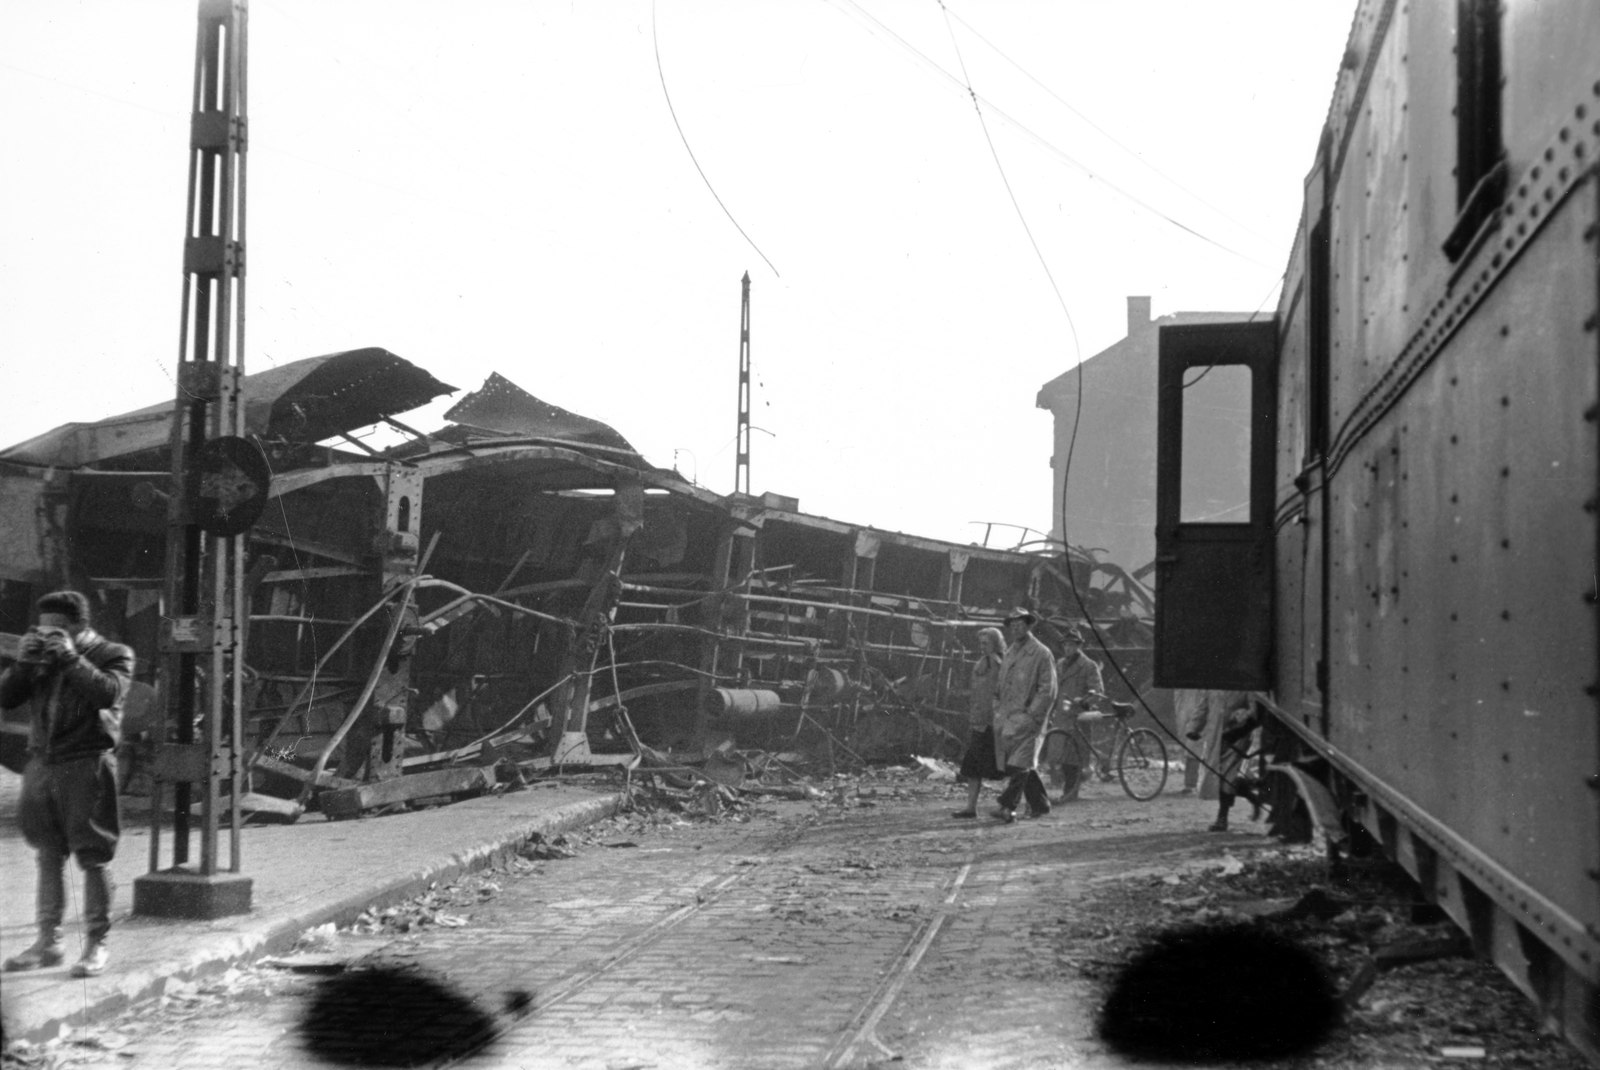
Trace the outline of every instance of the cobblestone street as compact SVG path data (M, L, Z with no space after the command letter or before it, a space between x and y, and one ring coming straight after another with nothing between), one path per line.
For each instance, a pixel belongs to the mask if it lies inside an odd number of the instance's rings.
M863 1066L902 1053L908 1065L1020 1067L1094 1064L1099 1054L1084 985L1059 967L1057 944L1041 938L1095 880L1130 873L1130 855L1163 870L1268 842L1259 836L1201 837L1205 805L1182 797L1133 804L1111 786L1095 785L1086 800L1040 821L963 823L946 816L955 799L946 785L902 781L862 789L845 806L783 801L757 808L743 821L613 819L576 838L575 857L531 862L475 880L465 925L351 940L365 956L346 979L375 966L441 982L491 1018L493 1038L463 1063L525 1067L770 1067ZM324 978L259 966L247 972L256 984L175 992L110 1024L110 1045L77 1047L71 1061L137 1069L318 1065L303 1022ZM353 1064L371 1056L345 1043L354 1021L404 1050L408 1035L422 1042L451 1028L441 1015L346 996L321 1040Z
M892 772L846 780L824 799L747 804L714 820L659 811L624 814L531 848L507 867L470 875L398 906L370 912L349 931L309 935L299 953L194 984L170 982L163 996L42 1046L9 1051L7 1067L124 1067L132 1070L401 1065L636 1070L906 1066L943 1069L1129 1066L1097 1038L1096 1016L1108 982L1142 941L1171 924L1222 922L1263 894L1296 896L1329 878L1315 851L1281 848L1249 822L1224 837L1203 833L1213 804L1171 795L1136 804L1112 785L1090 784L1082 801L1034 822L950 821L958 789ZM1430 1067L1451 1043L1488 1041L1489 1065L1571 1070L1580 1064L1571 1050L1548 1037L1491 964L1458 958L1382 981L1315 1055L1259 1065L1344 1070L1367 1066ZM1406 900L1402 897L1306 930L1300 938L1323 949L1331 978L1342 987L1377 918L1391 920L1372 940L1392 939Z

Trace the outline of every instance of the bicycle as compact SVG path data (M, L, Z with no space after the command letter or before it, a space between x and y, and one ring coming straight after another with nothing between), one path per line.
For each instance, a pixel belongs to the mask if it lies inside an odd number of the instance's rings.
M1131 728L1129 723L1135 708L1132 704L1111 702L1111 713L1091 708L1079 714L1073 726L1052 728L1046 733L1041 751L1041 765L1047 769L1076 763L1086 777L1091 771L1102 781L1119 780L1125 793L1137 801L1149 801L1160 794L1167 780L1168 768L1165 744L1157 733L1147 728ZM1108 721L1111 726L1108 740L1102 728ZM1079 759L1069 764L1067 758Z

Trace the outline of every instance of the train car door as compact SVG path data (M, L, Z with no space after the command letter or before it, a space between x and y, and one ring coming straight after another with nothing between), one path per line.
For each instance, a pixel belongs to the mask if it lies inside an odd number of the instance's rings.
M1160 335L1158 387L1157 578L1155 617L1155 683L1164 687L1265 690L1271 687L1273 485L1277 380L1276 320L1162 327Z

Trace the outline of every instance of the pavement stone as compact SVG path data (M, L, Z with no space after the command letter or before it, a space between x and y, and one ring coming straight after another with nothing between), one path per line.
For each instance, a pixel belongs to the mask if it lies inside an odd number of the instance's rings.
M413 971L441 981L486 1013L499 1014L511 993L526 992L533 1006L520 1018L502 1014L492 1046L460 1064L560 1070L806 1068L829 1066L879 1011L875 1034L863 1034L847 1065L860 1068L898 1053L912 1067L1030 1067L1114 1065L1092 1038L1083 987L1054 961L1045 935L1092 880L1129 871L1127 844L1135 839L1154 846L1139 859L1156 867L1217 842L1193 835L1204 806L1165 806L1166 828L1132 803L1085 805L1068 822L952 826L927 800L851 813L794 802L773 808L778 820L654 830L631 849L586 848L572 859L540 863L526 874L494 875L500 890L472 908L464 929L431 928L393 940L360 964ZM129 1026L134 1042L96 1064L137 1070L240 1065L303 1067L313 1063L297 1026L320 982L290 977L244 1012L221 1005L168 1023L170 1008L152 1012L152 1032ZM323 1024L339 1030L355 1026L417 1040L449 1033L449 1015L395 1010L349 995ZM936 920L940 927L914 972L903 974L907 953ZM971 868L952 902L951 884L969 861Z
M85 981L67 979L67 967L4 975L0 985L0 1013L6 1037L40 1041L59 1034L63 1028L103 1020L134 1002L161 995L170 981L191 981L220 973L229 966L288 949L304 930L330 922L346 926L370 906L391 904L460 875L506 859L536 833L549 836L586 825L615 812L621 800L614 792L572 784L554 784L498 796L488 796L434 809L335 823L310 814L294 825L247 826L241 831L243 873L254 880L250 913L201 923L130 916L133 879L148 870L149 816L124 815L122 841L112 867L116 888L111 939L112 965L105 975ZM0 769L0 958L15 954L34 939L34 861L15 823L21 777ZM69 915L65 933L70 964L83 940L75 908L82 880L69 868ZM163 851L170 850L170 829L163 830Z

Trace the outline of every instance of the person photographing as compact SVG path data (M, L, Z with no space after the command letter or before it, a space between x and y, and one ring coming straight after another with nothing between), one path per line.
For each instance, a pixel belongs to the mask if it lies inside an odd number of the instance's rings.
M24 771L19 817L23 838L36 851L37 873L36 917L38 937L32 946L3 962L4 971L22 971L58 965L64 958L61 929L65 907L65 862L72 855L84 875L84 918L88 943L71 972L74 977L95 977L107 968L112 890L109 868L121 832L114 751L120 739L122 707L134 670L133 650L100 636L90 626L89 600L77 591L59 591L39 598L37 624L20 639L17 662L0 675L0 709L28 708L30 718L28 761Z

